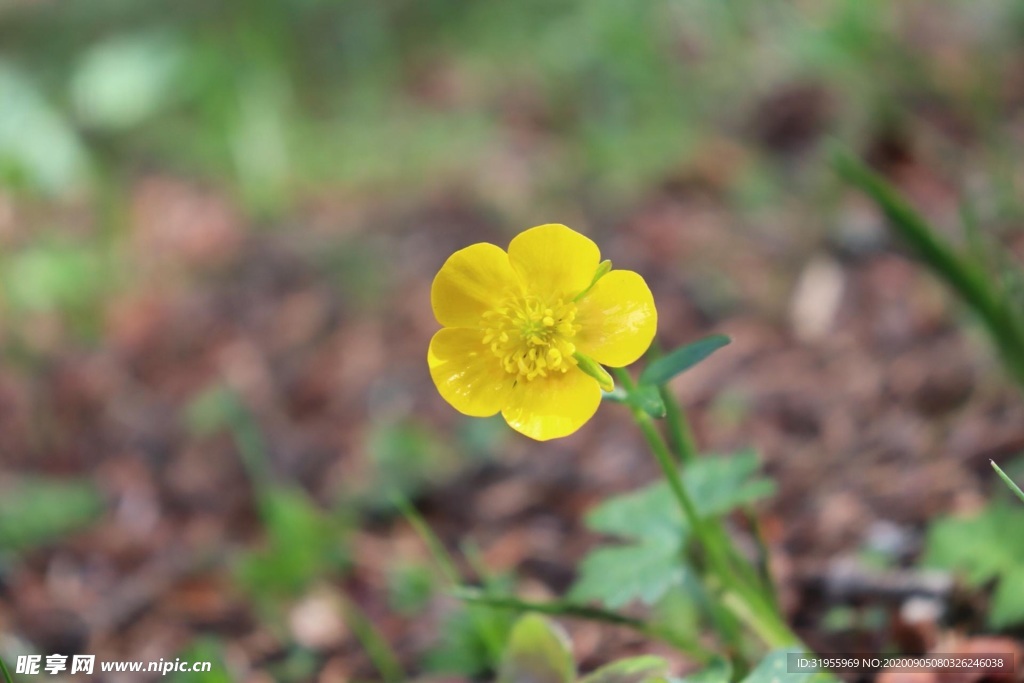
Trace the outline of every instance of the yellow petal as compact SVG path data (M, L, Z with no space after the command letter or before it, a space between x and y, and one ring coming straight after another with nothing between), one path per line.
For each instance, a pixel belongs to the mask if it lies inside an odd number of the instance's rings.
M600 253L596 244L587 237L561 224L546 224L529 229L515 237L509 245L509 260L527 288L532 292L546 296L560 296L571 298L590 285L599 263Z
M613 270L599 280L591 290L577 303L578 310L576 322L582 326L574 339L580 351L603 365L614 367L623 367L639 359L651 344L657 328L657 314L652 295L643 278L635 272L622 270Z
M509 396L502 415L512 428L529 437L542 441L566 436L576 431L594 415L601 400L601 392L596 381L574 367L567 373L554 373L545 378L537 378L532 381L519 381Z
M437 332L429 343L428 362L431 376L441 396L459 412L476 417L487 417L496 414L506 403L512 389L514 377L502 370L499 359L482 342L481 332L477 330L446 328Z
M501 248L489 243L477 243L455 252L444 264L433 281L431 292L431 302L435 316L440 324L447 327L478 327L483 313L496 307L510 292L518 289L519 285L517 276L510 265L508 256Z

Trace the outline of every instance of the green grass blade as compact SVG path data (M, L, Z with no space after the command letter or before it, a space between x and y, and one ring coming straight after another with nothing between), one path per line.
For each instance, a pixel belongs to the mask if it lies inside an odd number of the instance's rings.
M2 658L0 658L0 672L3 675L4 683L13 683L13 679L7 667Z
M991 465L999 476L1015 494L1024 503L1024 493L1018 485L1012 481L1009 477L994 461L990 461Z
M357 638L381 676L384 683L403 683L407 679L396 654L387 641L353 600L346 597L343 602L343 617L350 630Z
M835 149L832 156L833 164L840 176L872 198L889 220L893 228L917 253L924 262L974 310L984 323L1002 355L1006 366L1020 384L1024 387L1024 322L979 264L958 254L938 233L886 180L844 149Z

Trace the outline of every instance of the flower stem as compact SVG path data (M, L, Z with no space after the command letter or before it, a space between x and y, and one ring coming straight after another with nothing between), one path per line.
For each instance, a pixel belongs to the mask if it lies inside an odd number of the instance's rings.
M772 648L801 643L762 595L759 586L749 584L733 567L730 560L731 553L725 533L717 533L705 523L684 486L673 458L665 442L650 416L634 406L631 411L637 424L648 443L684 516L705 553L710 566L732 596L726 603L736 616L745 622ZM635 384L627 371L616 368L616 377L628 392L635 391Z
M681 461L684 465L692 463L697 458L697 450L694 437L677 398L666 386L662 385L659 389L659 393L666 408L666 418L673 447L679 456Z

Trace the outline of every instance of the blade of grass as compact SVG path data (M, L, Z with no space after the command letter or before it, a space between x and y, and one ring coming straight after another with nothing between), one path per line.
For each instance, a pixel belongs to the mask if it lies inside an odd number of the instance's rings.
M1020 385L1024 388L1024 321L979 265L957 253L920 214L913 209L887 181L846 150L837 147L832 154L833 165L841 177L870 196L887 217L895 230L919 255L932 270L941 278L971 307L984 323L1002 355L1007 368Z
M395 653L387 641L374 626L370 620L352 600L346 597L342 605L343 616L346 623L356 637L379 672L384 683L402 683L407 680L402 667Z
M390 499L424 543L450 589L459 590L462 585L462 580L454 558L446 549L441 541L407 498L399 492L393 492ZM476 629L481 633L491 659L496 662L500 657L503 645L495 636L493 626L487 617L486 610L476 610L470 609L469 615Z
M449 583L450 587L458 587L461 583L459 572L452 557L445 548L443 544L427 523L419 514L407 498L400 493L395 492L390 496L393 503L424 543L445 580Z
M0 658L0 671L3 675L4 683L13 683L13 679L7 667L2 658Z
M991 465L999 476L1015 494L1024 503L1024 491L1015 483L1005 473L994 461L990 461Z

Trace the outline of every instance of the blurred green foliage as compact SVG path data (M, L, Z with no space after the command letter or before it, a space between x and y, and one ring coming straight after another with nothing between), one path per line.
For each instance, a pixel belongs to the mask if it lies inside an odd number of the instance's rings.
M937 520L930 526L924 560L927 565L961 571L970 586L981 586L991 582L997 582L988 615L989 626L998 629L1024 622L1024 593L1019 589L1024 583L1024 510L1014 501L999 499L991 503L983 510L971 517L950 517Z
M23 550L55 540L73 531L79 530L97 519L105 508L101 494L91 482L83 480L63 480L34 477L19 477L5 482L0 489L0 552Z
M223 649L218 641L212 638L200 638L179 654L180 659L190 662L212 662L211 671L207 672L182 672L174 673L170 680L174 683L229 683L234 680L225 664L225 658Z
M0 155L8 182L51 194L88 183L96 163L127 169L142 159L228 182L254 211L280 209L302 190L328 182L359 187L386 186L413 192L432 185L438 174L473 172L492 160L495 149L515 147L509 128L529 128L552 143L544 162L530 165L541 192L577 187L580 182L606 189L635 191L677 169L716 133L758 145L751 123L752 104L781 85L822 80L842 94L835 129L848 133L896 116L894 95L959 97L971 117L991 116L983 97L968 103L927 54L908 49L897 27L911 1L897 8L881 0L846 0L807 7L780 0L719 3L702 0L648 1L626 5L613 0L455 2L394 0L372 3L301 0L211 4L190 0L167 7L155 2L98 1L55 9L50 4L16 3L0 9ZM973 46L980 88L1004 66L1002 49L1021 35L1024 13L1017 3L987 0L965 4L942 0L943 10L968 22L983 39ZM776 180L755 163L737 177L735 192L740 203L757 202Z
M302 490L280 486L271 489L265 494L263 502L263 520L267 537L264 547L239 558L237 570L241 585L258 601L263 601L298 596L321 577L342 575L349 566L349 554L346 540L349 529L347 521L319 509Z
M443 180L461 188L469 177L504 190L523 184L513 203L534 205L566 197L614 206L680 175L694 163L730 163L722 188L739 215L785 204L829 204L834 180L817 164L793 165L785 145L765 132L766 98L800 88L825 91L817 126L857 146L876 132L920 123L906 103L941 103L961 122L980 130L982 168L1002 183L1003 204L1020 208L1012 173L1023 144L1002 127L999 91L1024 31L1024 5L1010 0L949 0L797 2L786 0L565 0L327 2L323 0L164 3L96 0L86 3L17 2L0 4L0 186L21 197L93 202L101 226L71 238L64 224L33 225L0 255L0 304L13 324L23 315L61 313L93 325L119 273L112 248L133 175L153 168L205 181L234 197L254 217L278 217L311 194L374 193L394 203L434 190ZM347 519L270 474L262 435L237 395L217 385L195 398L185 418L194 437L229 432L258 492L266 532L264 548L241 557L237 576L258 595L292 595L319 577L343 575L348 565ZM592 528L636 545L603 545L585 562L577 594L615 606L640 598L684 625L696 623L684 576L666 559L681 552L682 523L665 489L657 486L603 504L588 520ZM464 458L490 454L506 432L500 420L467 420L455 446L415 422L382 422L371 429L372 485L358 503L379 506L393 489L412 497ZM98 494L87 485L25 481L0 496L0 547L27 548L90 522L102 509ZM1010 623L1022 608L1003 588L1021 580L1018 561L997 531L1021 526L1014 510L997 506L977 520L949 520L934 530L933 561L961 566L943 547L974 543L989 558L967 568L977 582L1001 578L993 620ZM433 663L461 673L478 674L495 668L494 645L511 627L511 617L494 609L456 611ZM344 244L318 252L323 270L355 306L369 310L385 288L384 247ZM752 477L754 459L745 456L722 460L736 469L712 475L688 474L693 496L711 516L768 494L771 484ZM968 73L956 77L956 53L937 54L941 45L907 44L904 22L923 9L961 28L969 47ZM434 588L422 571L407 566L390 577L393 607L409 614L423 608ZM613 580L620 560L635 562L638 547L647 561L642 583ZM723 309L734 296L727 281L694 294ZM299 652L280 675L300 679L308 663ZM194 658L220 659L217 644L200 643ZM657 396L647 396L650 410L665 412Z

